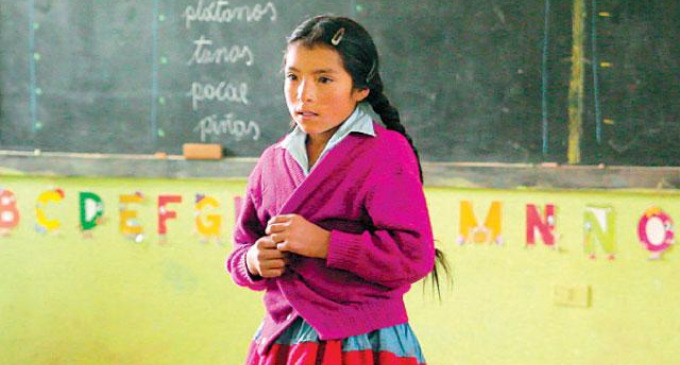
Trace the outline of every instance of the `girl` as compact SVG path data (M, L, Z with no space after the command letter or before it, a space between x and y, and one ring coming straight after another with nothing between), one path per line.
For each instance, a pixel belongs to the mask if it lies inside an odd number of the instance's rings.
M304 21L289 37L285 58L285 98L295 128L282 140L265 150L249 178L246 197L234 231L235 248L227 259L227 268L236 283L254 290L264 290L265 318L252 343L247 358L248 364L425 364L419 344L409 325L403 298L411 284L433 271L435 252L430 222L422 187L422 174L416 150L400 122L397 111L384 95L375 45L364 28L348 18L321 16ZM374 123L366 110L370 104L387 128Z

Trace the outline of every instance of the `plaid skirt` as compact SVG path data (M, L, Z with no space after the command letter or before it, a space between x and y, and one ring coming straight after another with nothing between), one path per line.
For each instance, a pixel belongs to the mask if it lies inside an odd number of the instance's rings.
M403 324L377 330L364 334L343 339L321 341L317 332L299 316L277 339L267 353L263 356L258 354L256 342L261 334L258 330L250 347L246 362L247 365L314 365L318 364L325 365L426 365L425 361L418 341L409 325Z

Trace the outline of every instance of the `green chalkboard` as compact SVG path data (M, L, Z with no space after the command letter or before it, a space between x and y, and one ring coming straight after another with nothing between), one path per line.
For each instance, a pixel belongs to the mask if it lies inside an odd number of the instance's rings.
M282 94L283 75L279 72L287 34L304 18L323 12L350 15L350 4L328 0L308 2L272 1L97 1L72 0L62 1L1 1L2 64L2 106L0 118L0 143L3 149L101 153L153 153L159 151L180 154L183 143L222 143L230 156L256 156L269 144L287 131L289 121Z
M304 18L323 13L354 17L373 34L382 58L382 72L389 98L397 106L425 161L519 162L567 161L569 132L569 93L572 70L574 1L537 0L423 1L239 1L195 0L170 1L0 0L0 149L96 153L181 153L182 143L222 143L228 156L256 156L287 131L289 121L282 93L283 77L280 70L286 35ZM652 165L680 165L680 52L679 6L677 0L659 0L646 2L577 0L584 3L583 64L584 68L579 147L583 164Z

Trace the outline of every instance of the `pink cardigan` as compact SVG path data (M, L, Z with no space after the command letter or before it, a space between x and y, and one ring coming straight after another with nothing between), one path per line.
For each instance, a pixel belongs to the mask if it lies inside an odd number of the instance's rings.
M285 149L276 144L264 151L250 176L244 203L234 231L234 250L227 259L227 268L236 284L255 290L265 290L264 301L266 312L261 335L260 351L264 352L276 337L299 315L318 331L322 340L344 338L408 322L403 297L412 283L424 277L434 268L434 247L430 221L415 156L404 136L374 123L376 137L354 133L350 134L324 156L306 179L299 165ZM283 276L273 279L254 278L248 272L245 262L246 252L256 240L263 236L269 218L279 214L298 214L332 233L326 260L296 256Z

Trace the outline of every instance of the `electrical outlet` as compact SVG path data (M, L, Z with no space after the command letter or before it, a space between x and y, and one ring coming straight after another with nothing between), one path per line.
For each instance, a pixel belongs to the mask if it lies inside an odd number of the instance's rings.
M591 296L591 291L590 286L586 285L575 286L559 285L554 286L553 300L555 305L586 308L590 306Z

